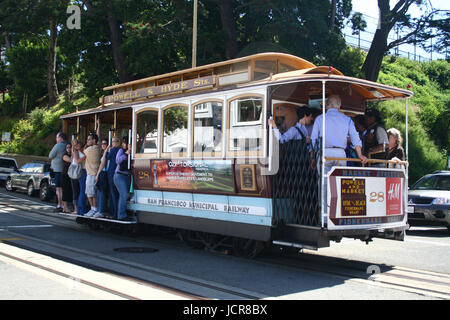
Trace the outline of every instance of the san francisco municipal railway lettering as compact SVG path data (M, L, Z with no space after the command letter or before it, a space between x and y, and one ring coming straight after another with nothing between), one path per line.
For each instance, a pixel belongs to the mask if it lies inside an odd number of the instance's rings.
M246 206L226 204L206 202L202 202L182 200L177 200L157 198L138 198L138 204L147 204L157 206L169 207L176 208L196 210L212 211L219 212L224 212L236 214L244 214L259 215L263 216L267 213L265 207Z

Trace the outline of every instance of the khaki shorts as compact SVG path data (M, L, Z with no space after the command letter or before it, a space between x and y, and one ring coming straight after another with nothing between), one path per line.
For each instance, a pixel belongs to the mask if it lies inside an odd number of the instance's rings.
M86 192L87 197L95 197L97 194L97 189L95 184L95 180L96 176L94 175L87 175L86 182L86 189L85 194Z

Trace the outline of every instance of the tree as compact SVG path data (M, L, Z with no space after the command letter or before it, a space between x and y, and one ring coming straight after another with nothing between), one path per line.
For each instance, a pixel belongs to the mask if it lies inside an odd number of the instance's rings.
M121 50L123 37L122 21L120 20L118 12L123 11L123 7L129 8L129 6L135 5L136 1L127 1L126 3L116 0L112 1L100 0L80 0L82 6L87 9L84 13L92 19L97 22L100 29L106 29L107 30L111 46L111 51L118 76L119 82L123 83L132 80L132 78L127 71L125 60L125 56Z
M329 21L330 27L330 31L337 31L342 29L343 25L344 19L349 17L352 10L352 4L351 0L331 0L331 8ZM336 30L336 26L337 28L339 30Z
M233 10L233 2L229 0L215 0L219 8L222 26L226 30L227 36L226 43L227 41L226 52L226 58L231 59L236 57L238 53L237 31L236 28L236 21Z
M49 0L36 1L32 0L4 0L0 2L0 19L7 47L12 47L10 37L12 37L13 44L18 42L23 39L34 41L46 41L48 46L47 67L47 92L49 105L53 105L57 103L58 99L58 89L56 76L57 60L57 46L58 26L62 21L63 15L70 0L59 0L55 1Z
M450 22L449 18L444 19L436 18L438 14L443 14L442 10L436 10L431 7L429 11L418 18L411 18L408 12L409 8L414 4L421 7L425 7L427 3L423 0L398 0L391 10L390 0L377 0L380 14L379 19L379 25L376 31L366 59L362 68L365 74L366 79L376 81L380 70L383 57L389 50L399 45L406 43L415 43L424 44L426 40L434 38L441 38L448 43L449 36ZM392 42L388 42L388 36L391 31L396 25L400 28L407 28L411 30Z

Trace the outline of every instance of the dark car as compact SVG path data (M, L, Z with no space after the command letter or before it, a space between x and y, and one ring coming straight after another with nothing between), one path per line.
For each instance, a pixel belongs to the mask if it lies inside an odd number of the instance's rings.
M450 216L449 212L450 206L450 171L438 171L436 172L425 176L420 179L412 186L408 192L408 220L412 225L416 225L422 222L430 222L433 224L445 225L450 231Z
M5 187L8 191L13 191L17 189L24 191L26 191L29 196L33 196L38 193L41 200L46 201L50 200L55 195L55 187L53 175L50 167L50 163L39 161L26 163L19 169L9 175L6 182Z
M9 175L13 172L17 172L17 163L15 159L6 157L0 157L0 182L1 184L5 184Z

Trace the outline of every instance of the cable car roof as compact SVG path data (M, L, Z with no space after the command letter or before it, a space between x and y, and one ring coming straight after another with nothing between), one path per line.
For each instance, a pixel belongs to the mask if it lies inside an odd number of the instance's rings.
M357 93L359 100L383 100L405 98L414 96L411 91L357 78L344 76L342 72L330 66L317 66L306 60L289 54L269 52L271 53L262 53L174 72L115 85L103 88L105 91L113 90L113 95L106 96L100 99L100 106L90 109L78 111L74 113L61 116L61 119L67 119L79 116L128 108L138 103L148 102L150 98L164 99L170 96L184 94L195 94L205 90L220 89L234 87L239 88L261 84L278 85L284 85L288 87L290 83L303 81L310 82L332 82L336 88L334 93ZM301 92L298 86L296 93L304 101L309 93ZM197 81L205 81L203 85L195 87L193 83ZM187 84L183 88L180 84ZM358 113L362 112L359 106ZM169 90L172 86L175 90Z

